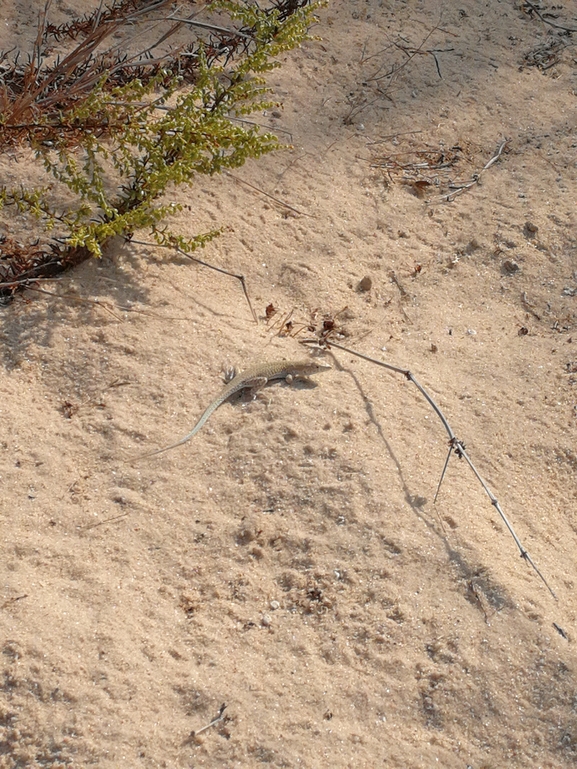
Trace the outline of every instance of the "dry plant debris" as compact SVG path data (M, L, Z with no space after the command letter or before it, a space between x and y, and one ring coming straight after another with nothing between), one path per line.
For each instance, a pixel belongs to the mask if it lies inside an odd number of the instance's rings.
M452 201L459 195L480 183L481 176L495 163L499 160L507 148L508 140L502 140L493 156L479 169L471 171L470 180L456 181L448 171L463 165L466 157L469 166L474 167L473 148L469 147L467 152L460 146L456 145L447 149L424 146L413 147L410 139L405 139L402 144L408 148L383 154L381 149L374 150L375 142L369 145L375 154L370 167L385 169L388 183L397 182L407 186L415 196L430 202ZM400 143L396 137L393 140L398 147Z

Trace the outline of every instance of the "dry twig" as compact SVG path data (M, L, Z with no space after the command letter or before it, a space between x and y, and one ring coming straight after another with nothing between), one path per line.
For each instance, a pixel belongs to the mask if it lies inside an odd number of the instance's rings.
M106 524L112 522L119 520L128 516L130 513L126 512L116 516L108 518L98 522L84 526L79 528L80 531L86 531Z
M313 215L307 213L299 210L276 197L266 192L253 184L242 179L227 171L226 175L230 177L239 183L247 186L264 196L267 197L283 207L294 212L296 214L313 218Z
M429 202L436 202L442 200L452 201L459 195L465 191L480 183L481 175L499 160L502 154L510 140L505 138L500 144L496 153L485 165L479 172L474 174L469 182L451 184L450 187L453 191L447 194L439 196L438 200Z
M153 247L160 247L169 248L174 250L186 258L201 265L225 275L235 278L240 281L243 291L251 312L254 321L258 324L258 318L253 308L246 285L245 277L240 274L236 274L219 267L212 265L189 254L177 246L168 244L163 244L141 241L133 238L127 239L127 242Z
M457 438L440 408L428 392L418 381L410 371L381 361L334 342L331 339L326 338L322 340L317 339L301 340L303 344L312 344L328 349L334 347L374 364L405 376L408 380L414 384L438 416L449 436L449 449L435 496L435 502L453 451L459 459L465 459L510 533L520 551L520 555L533 569L540 578L553 597L557 599L556 595L526 549L522 544L514 529L502 509L498 501L476 468L466 451L464 442Z
M224 702L220 708L216 717L212 720L206 725L200 729L195 731L193 730L190 735L190 738L193 739L197 737L202 733L214 726L221 721L226 717L224 712L227 706Z
M529 2L529 0L525 0L523 4L523 9L529 16L533 13L544 23L554 28L562 30L570 33L577 32L577 28L572 28L557 24L551 21L543 14L540 11L533 3Z
M2 610L15 603L28 597L28 594L21 594L23 595L16 596L12 598L10 598L3 602L3 603L0 607Z

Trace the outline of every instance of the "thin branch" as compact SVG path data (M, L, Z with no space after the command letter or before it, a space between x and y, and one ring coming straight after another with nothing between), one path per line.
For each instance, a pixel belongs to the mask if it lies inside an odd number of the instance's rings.
M234 37L239 37L253 41L255 37L235 29L231 29L205 22L174 16L169 16L165 18L157 19L155 21L176 21L181 23L199 27L205 29L222 33L228 34Z
M0 288L10 288L18 286L23 286L26 288L30 288L30 283L34 283L42 281L58 281L61 279L58 277L39 277L37 278L15 279L15 280L3 282L0 282Z
M434 497L433 504L435 504L447 469L451 455L454 447L450 445L449 449L441 475Z
M28 594L21 594L23 595L16 596L12 598L7 599L0 607L2 610L6 608L10 605L24 599L28 597Z
M521 299L523 305L528 312L534 316L537 320L541 321L542 319L540 315L536 311L529 301L526 292L523 292Z
M247 186L256 191L260 194L272 200L282 206L296 213L296 214L313 218L315 216L299 210L279 199L273 196L254 185L236 176L228 171L224 172L236 181Z
M479 481L503 521L514 539L520 551L521 557L529 563L544 583L553 597L557 600L557 596L548 584L545 578L532 559L529 553L523 546L514 529L502 509L497 499L493 494L479 473L469 457L462 442L455 440L454 445L454 450L457 456L464 458Z
M168 244L162 244L142 241L132 238L126 238L127 242L134 243L151 247L162 247L172 249L188 259L215 271L229 276L238 279L240 282L254 321L258 324L258 318L253 308L248 292L244 275L234 273L206 262L190 255L180 248L176 246Z
M167 316L156 313L150 312L151 311L140 310L133 307L122 305L118 305L116 308L124 312L127 312L145 315L151 317L162 320L177 321L189 322L193 320L191 318L171 316Z
M120 107L125 107L145 109L149 109L153 108L160 111L169 112L174 108L159 103L165 99L165 95L161 95L157 100L149 102L136 102L108 101L103 103L109 106ZM274 126L264 124L230 115L229 114L228 119L245 124L255 126L276 133L284 133L292 140L292 134L290 131ZM26 127L30 125L34 126L34 124L24 124L19 126L6 126L11 128ZM57 126L60 130L61 125ZM36 124L39 126L45 124Z
M382 66L372 76L365 78L365 82L374 82L379 81L388 77L393 78L417 55L421 53L428 53L428 51L423 51L423 47L427 41L433 34L433 33L441 28L438 24L430 30L421 42L417 48L411 48L402 45L393 40L390 44L406 54L407 58L403 63L398 66L393 66L389 72L384 75L377 76Z
M556 24L553 22L548 20L545 16L541 14L539 10L533 3L529 2L529 0L525 0L524 5L530 7L531 11L535 13L543 23L547 24L552 27L558 29L568 32L577 32L577 28L571 28Z
M265 129L274 133L284 133L289 137L289 141L293 142L292 141L293 133L285 129L274 126L263 124L253 121L237 117L238 116L229 115L228 118L233 121L255 126L261 128Z
M473 174L471 181L460 184L454 184L450 185L453 191L447 194L439 196L435 201L428 201L429 203L444 200L451 202L459 195L465 191L480 183L481 175L499 160L505 148L509 142L509 139L505 139L500 144L496 153L484 166L478 173Z
M300 340L305 344L313 344L330 349L334 347L374 364L403 375L416 386L440 419L449 436L449 454L444 466L441 481L444 475L452 452L456 454L458 458L464 458L475 475L512 536L520 552L521 557L532 567L553 597L557 600L557 596L522 544L514 529L502 509L498 501L476 468L466 452L464 443L457 439L446 418L440 408L426 390L416 379L409 370L392 365L363 354L334 342L330 339L314 340ZM435 501L440 487L440 482L435 499Z
M100 0L98 8L95 15L94 20L93 28L95 28L99 25L102 13L102 9L104 4L104 0Z
M220 708L216 717L212 720L205 726L200 729L195 731L193 730L190 735L190 738L196 738L202 733L215 725L221 721L226 717L224 712L227 706L224 702Z
M366 109L376 103L382 97L392 100L387 93L379 92L378 95L369 101L361 104L356 103L352 105L350 110L343 118L343 125L352 125L354 119Z
M400 132L384 136L377 140L368 142L366 146L370 146L383 143L392 139L396 138L400 136L416 134L423 133L423 130L414 130L410 131Z
M98 522L84 526L79 528L80 531L86 531L106 524L112 522L119 520L128 516L130 512L126 512L116 516L108 518Z

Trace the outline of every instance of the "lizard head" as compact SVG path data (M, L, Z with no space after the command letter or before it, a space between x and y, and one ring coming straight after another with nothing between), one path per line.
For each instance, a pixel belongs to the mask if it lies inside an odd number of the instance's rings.
M302 364L304 369L303 373L308 374L306 375L314 374L329 370L332 368L330 365L322 361L315 359L310 359Z

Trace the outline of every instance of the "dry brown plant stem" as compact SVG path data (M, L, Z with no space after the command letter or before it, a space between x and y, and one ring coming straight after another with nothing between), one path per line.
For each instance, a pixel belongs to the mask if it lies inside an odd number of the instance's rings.
M556 595L526 549L522 544L512 525L503 511L498 501L472 462L466 451L464 442L457 438L443 413L438 405L427 391L418 381L410 371L381 361L329 340L322 341L314 340L302 340L301 343L319 345L327 349L336 348L391 371L401 374L414 384L438 416L449 436L449 450L435 496L435 503L452 453L454 452L458 458L465 459L509 531L520 551L520 555L535 571L553 597L557 600Z

